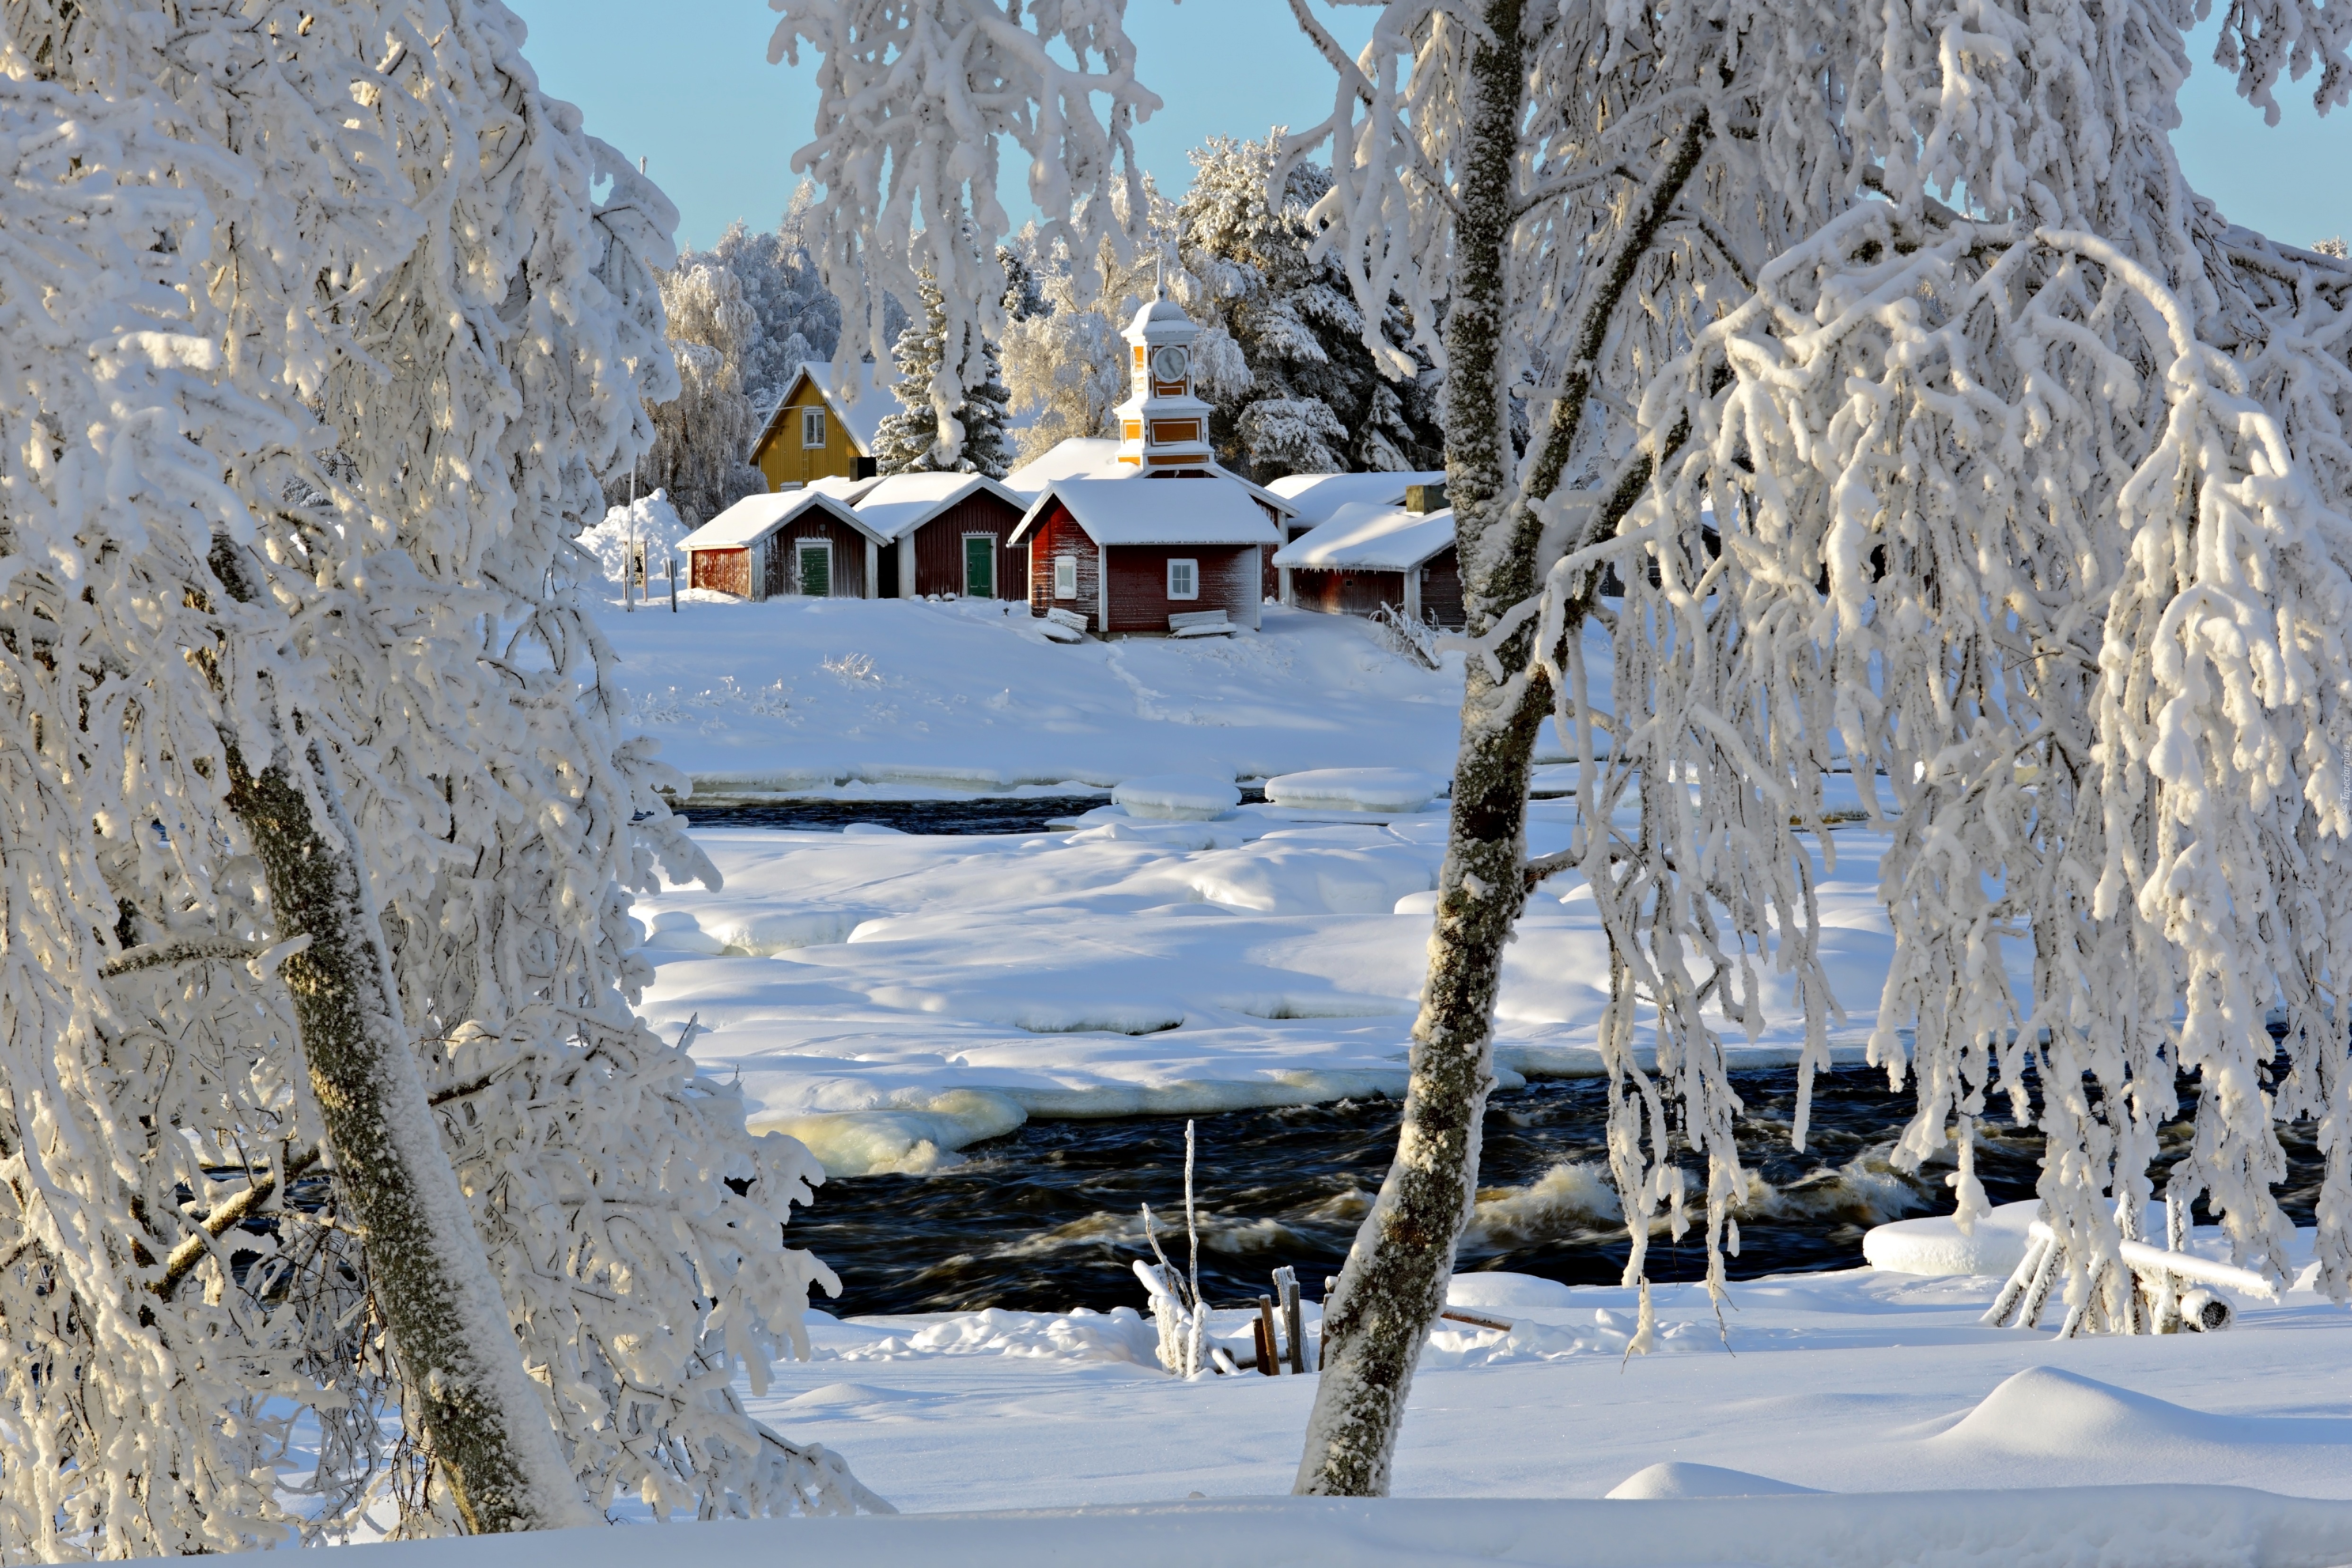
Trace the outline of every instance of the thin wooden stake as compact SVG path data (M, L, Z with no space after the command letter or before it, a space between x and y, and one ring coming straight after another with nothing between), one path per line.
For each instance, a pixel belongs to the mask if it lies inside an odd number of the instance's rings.
M1263 1294L1258 1298L1259 1318L1257 1326L1258 1352L1258 1371L1268 1376L1280 1375L1280 1357L1272 1300Z

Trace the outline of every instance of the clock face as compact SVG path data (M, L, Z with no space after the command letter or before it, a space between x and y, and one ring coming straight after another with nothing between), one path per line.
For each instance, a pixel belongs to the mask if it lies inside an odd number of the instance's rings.
M1181 382L1185 376L1188 362L1187 351L1182 347L1175 344L1167 344L1159 348L1152 355L1151 363L1156 378L1162 383Z

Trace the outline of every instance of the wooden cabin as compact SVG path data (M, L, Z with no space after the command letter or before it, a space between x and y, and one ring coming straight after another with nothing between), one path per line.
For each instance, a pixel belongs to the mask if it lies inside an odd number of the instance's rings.
M1282 547L1273 558L1283 582L1283 601L1298 608L1327 613L1371 615L1384 605L1411 620L1458 630L1465 619L1452 510L1444 506L1442 486L1414 484L1400 505L1360 501L1340 505L1324 521Z
M1274 521L1241 484L1223 475L1138 475L1127 479L1060 479L1050 484L1021 521L1014 539L1026 547L1030 605L1034 616L1057 608L1085 616L1087 630L1101 634L1168 634L1173 616L1223 609L1234 626L1255 629L1260 625L1265 554L1281 542Z
M850 406L837 395L831 365L808 361L800 365L752 447L752 462L761 470L772 492L788 490L826 478L850 479L875 477L874 446L881 423L898 405L891 394L874 385L874 365L866 362L857 366L862 381L858 401Z
M886 598L943 595L1017 601L1028 598L1029 576L1026 553L1010 542L1025 511L1022 499L999 481L976 474L912 473L887 477L859 487L854 504L859 517L885 543L880 554L877 596Z
M874 598L880 578L879 558L884 542L845 500L820 489L746 497L688 535L677 547L688 556L690 585L758 602L782 595Z

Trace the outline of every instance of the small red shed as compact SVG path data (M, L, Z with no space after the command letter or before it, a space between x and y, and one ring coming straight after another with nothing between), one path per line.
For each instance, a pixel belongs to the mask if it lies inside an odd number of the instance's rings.
M1010 600L1027 598L1029 579L1025 552L1008 542L1024 516L1024 501L1000 481L977 474L926 472L889 476L865 486L855 501L855 511L885 543L880 554L878 597L922 597L936 595Z
M1282 578L1284 601L1300 609L1369 616L1384 606L1412 621L1458 630L1465 620L1452 509L1444 506L1442 487L1417 485L1409 488L1402 505L1355 502L1339 506L1326 521L1288 542L1273 556Z
M678 549L688 557L689 584L757 601L787 595L839 597L875 597L882 541L845 501L819 489L801 489L748 496L680 540Z
M1255 629L1260 622L1265 555L1283 542L1273 519L1242 482L1225 474L1136 475L1128 478L1061 479L1051 482L1030 507L1013 537L1025 547L1033 616L1058 607L1086 616L1088 630L1100 634L1169 633L1171 616L1223 609L1234 626Z

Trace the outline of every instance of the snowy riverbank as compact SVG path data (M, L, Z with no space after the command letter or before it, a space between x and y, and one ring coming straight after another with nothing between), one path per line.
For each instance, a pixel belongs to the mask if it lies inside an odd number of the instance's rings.
M629 615L609 605L597 619L622 659L619 674L637 729L662 741L662 759L693 777L703 795L803 793L853 784L971 791L1073 782L1104 787L1141 773L1210 772L1244 779L1328 766L1393 765L1447 774L1456 745L1461 656L1434 672L1384 647L1364 621L1267 607L1264 632L1213 638L1055 644L1035 629L1024 605L971 600L951 603L782 598L753 605L696 594L673 616L663 602Z

